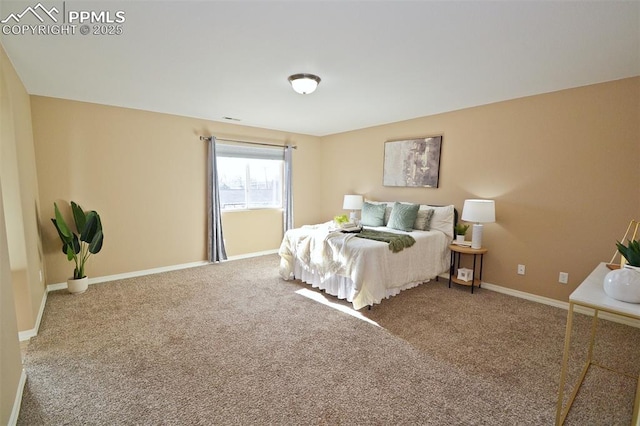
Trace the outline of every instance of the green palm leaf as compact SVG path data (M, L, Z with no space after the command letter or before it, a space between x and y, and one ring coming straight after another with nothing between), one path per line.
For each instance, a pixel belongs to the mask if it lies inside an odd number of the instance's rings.
M72 211L77 230L82 234L82 230L84 229L86 221L86 216L83 210L79 205L72 201L71 204Z
M54 223L59 232L65 237L67 238L71 238L72 237L72 233L61 214L58 207L56 203L54 202L55 217L55 221Z

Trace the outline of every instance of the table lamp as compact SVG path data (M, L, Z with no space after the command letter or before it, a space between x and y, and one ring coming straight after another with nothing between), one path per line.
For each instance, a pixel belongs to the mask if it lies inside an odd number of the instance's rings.
M473 199L465 200L462 215L462 220L474 223L472 231L472 243L471 248L478 249L482 247L482 235L483 227L482 223L488 223L495 222L495 204L493 200Z
M359 195L345 195L343 203L343 209L347 210L351 210L349 221L355 223L357 220L357 215L356 211L362 209L363 203L363 196Z

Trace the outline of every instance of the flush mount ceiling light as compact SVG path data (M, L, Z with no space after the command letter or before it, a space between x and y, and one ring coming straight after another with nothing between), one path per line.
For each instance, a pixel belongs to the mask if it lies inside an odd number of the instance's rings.
M303 73L295 74L288 77L288 81L291 83L293 90L300 94L309 94L315 91L317 87L321 80L318 76L311 74Z

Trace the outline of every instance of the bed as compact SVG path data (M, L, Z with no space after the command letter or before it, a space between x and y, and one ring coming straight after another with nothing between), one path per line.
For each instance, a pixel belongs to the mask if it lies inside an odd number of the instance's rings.
M448 247L453 238L453 228L458 216L454 206L440 206L418 205L418 214L412 226L398 229L397 222L393 222L394 211L412 204L406 203L367 202L363 205L362 217L363 229L410 236L416 241L412 246L393 252L387 243L358 237L356 233L344 233L337 230L332 222L293 229L286 232L279 250L280 258L280 276L286 280L298 279L341 299L351 302L356 310L376 304L405 290L415 287L436 277L449 269L450 253ZM371 221L368 212L369 205L377 205L377 214L384 210L384 217L379 221Z

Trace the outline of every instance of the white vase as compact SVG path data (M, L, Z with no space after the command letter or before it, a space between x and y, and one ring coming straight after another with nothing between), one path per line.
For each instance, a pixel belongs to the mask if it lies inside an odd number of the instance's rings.
M456 241L459 242L464 242L465 240L465 235L456 235Z
M88 286L88 277L83 277L85 278L77 279L69 278L67 281L67 286L69 293L75 294L79 294L83 293L87 290Z
M607 273L604 280L604 290L607 295L617 300L632 303L640 303L640 267L625 265L624 268L613 270Z

